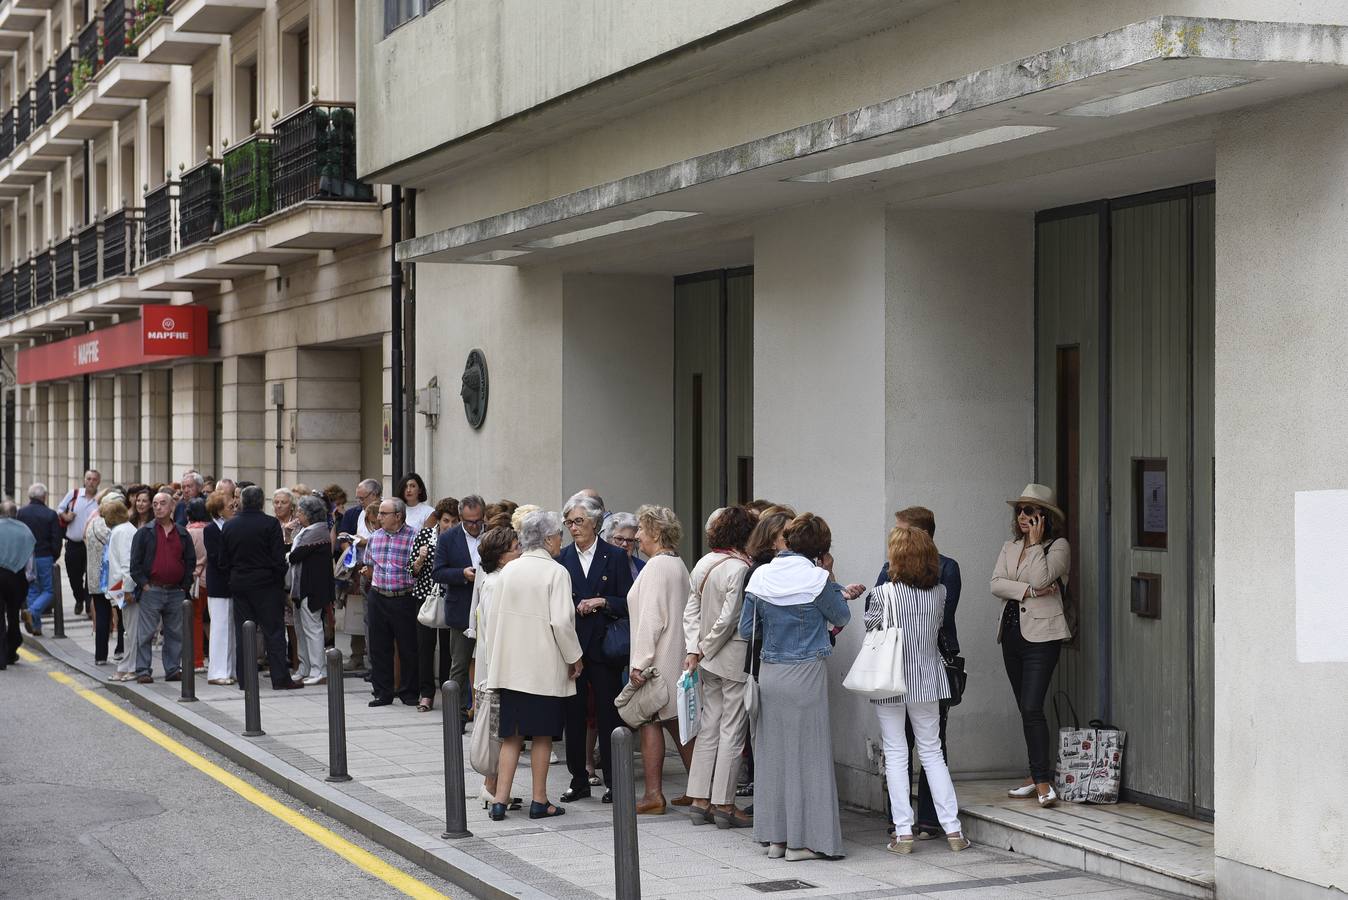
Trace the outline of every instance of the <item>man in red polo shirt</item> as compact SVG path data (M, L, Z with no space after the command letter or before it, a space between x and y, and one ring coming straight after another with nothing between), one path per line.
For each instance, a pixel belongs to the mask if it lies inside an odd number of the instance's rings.
M195 566L195 547L185 528L174 523L175 502L171 494L160 492L152 500L153 521L139 528L132 543L130 573L135 586L139 611L138 642L135 652L137 681L142 684L152 683L152 641L161 621L163 625L162 660L167 682L181 680L180 650L181 646L182 603L192 582Z

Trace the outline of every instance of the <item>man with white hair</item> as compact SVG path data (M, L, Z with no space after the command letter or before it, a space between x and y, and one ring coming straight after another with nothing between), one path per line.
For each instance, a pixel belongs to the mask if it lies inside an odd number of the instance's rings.
M0 670L18 661L18 649L23 640L19 626L19 612L26 598L27 581L24 573L35 544L31 531L16 519L17 507L13 500L5 499L0 505Z
M101 482L101 475L95 468L84 472L82 487L71 488L57 507L59 520L64 527L66 543L65 547L66 571L75 601L74 614L78 616L83 614L88 603L86 550L84 540L86 525L98 508L97 492ZM92 604L88 611L92 615Z
M180 480L181 490L181 498L175 507L174 518L175 523L185 528L188 522L187 507L192 499L202 496L204 489L204 477L195 470L187 470L182 475Z
M59 517L47 505L48 490L45 484L35 482L28 490L29 503L18 511L17 518L29 528L35 540L33 555L35 579L29 584L26 609L22 611L23 621L31 634L40 636L42 632L41 616L51 606L54 597L53 572L55 561L60 556L63 533Z

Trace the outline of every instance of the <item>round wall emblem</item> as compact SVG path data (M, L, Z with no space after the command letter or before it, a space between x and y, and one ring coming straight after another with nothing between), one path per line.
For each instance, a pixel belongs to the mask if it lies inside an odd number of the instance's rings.
M174 319L170 317L165 317L162 321L162 330L166 331L170 331L174 330L176 323Z
M477 429L483 424L488 403L488 370L484 355L479 349L473 349L468 356L463 374L460 395L463 401L466 418L472 428Z

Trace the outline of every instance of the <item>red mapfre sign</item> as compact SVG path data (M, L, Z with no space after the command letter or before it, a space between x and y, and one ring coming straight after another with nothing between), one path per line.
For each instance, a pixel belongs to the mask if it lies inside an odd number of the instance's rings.
M195 306L144 306L140 321L125 323L52 343L19 350L17 356L17 381L22 384L60 380L94 373L146 366L177 358L207 355L207 309Z

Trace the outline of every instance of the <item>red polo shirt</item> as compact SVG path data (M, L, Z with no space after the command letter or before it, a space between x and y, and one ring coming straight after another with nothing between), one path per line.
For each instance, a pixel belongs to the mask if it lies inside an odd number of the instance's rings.
M150 580L152 584L177 586L182 584L186 575L182 559L182 544L176 528L172 525L166 530L156 521L153 525L157 538L155 555L150 571Z

